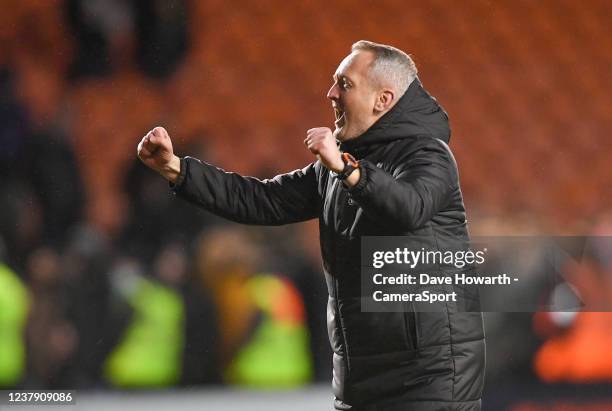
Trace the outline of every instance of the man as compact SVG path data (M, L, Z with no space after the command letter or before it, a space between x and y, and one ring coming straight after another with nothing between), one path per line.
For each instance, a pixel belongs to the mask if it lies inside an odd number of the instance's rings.
M309 129L304 144L318 159L302 169L264 181L227 172L190 157L180 159L174 155L170 138L163 128L157 127L143 137L137 152L143 162L169 180L176 194L216 214L240 223L278 225L318 218L324 270L329 293L328 312L328 330L333 352L333 387L336 410L404 411L411 410L479 410L484 368L484 339L481 313L448 309L444 312L427 313L405 312L380 313L362 312L360 302L360 245L362 236L425 236L439 242L467 241L468 237L465 213L455 161L447 145L450 131L446 114L437 103L421 86L415 65L407 54L395 48L366 41L359 41L353 45L351 54L342 61L333 77L334 82L327 95L335 111L335 131L322 127Z

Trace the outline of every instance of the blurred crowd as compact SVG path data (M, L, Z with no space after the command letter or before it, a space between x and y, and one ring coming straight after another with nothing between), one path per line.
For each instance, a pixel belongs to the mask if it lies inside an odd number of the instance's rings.
M82 186L70 146L49 137L27 136L27 143L3 173L2 220L2 247L0 280L0 386L92 388L109 385L119 387L157 387L211 383L232 383L262 386L293 386L329 376L329 350L325 332L326 291L317 259L308 257L302 234L293 227L254 230L224 222L173 198L166 181L135 161L125 181L131 204L127 223L115 237L101 231L82 217ZM45 157L37 160L22 159L35 153ZM32 148L41 143L48 148Z
M93 210L109 208L95 204L82 169L83 163L98 163L103 168L107 154L103 150L84 160L74 148L79 137L71 126L70 112L54 106L43 115L23 97L21 57L25 51L8 46L9 59L0 61L0 180L4 191L0 199L0 387L150 387L229 383L265 387L294 386L329 377L330 364L325 322L326 292L315 247L308 243L305 232L294 227L253 230L229 224L173 198L167 183L134 159L113 189L124 198L122 215L106 217L120 223L105 225ZM183 60L188 45L185 1L90 1L70 0L52 7L58 24L74 40L71 55L58 57L65 61L61 83L68 88L85 81L112 79L122 58L112 54L118 50L133 50L130 56L142 77L162 84ZM32 51L32 43L44 42L45 26L27 40L25 54ZM16 17L24 18L39 6L27 1L25 6L16 6ZM51 60L57 62L60 45L47 44ZM200 145L191 152L203 154ZM120 44L128 37L133 45Z
M83 219L78 212L80 205L78 168L69 169L69 161L54 160L48 149L44 162L25 161L20 164L46 164L49 168L43 173L37 171L13 173L2 182L10 194L2 197L3 239L0 303L0 351L10 362L0 362L0 385L21 385L33 387L93 387L105 384L137 387L230 382L271 386L302 383L327 374L328 358L324 319L326 292L317 262L307 258L298 233L294 228L254 230L228 225L172 197L166 182L137 162L127 177L127 191L133 195L129 222L118 236L111 238ZM262 331L281 344L256 347ZM278 364L289 364L298 368L277 376ZM249 371L248 366L273 369L267 376ZM25 177L31 175L50 182L35 185ZM63 146L65 158L71 159L69 147ZM245 370L229 371L240 363ZM281 356L285 343L290 351Z

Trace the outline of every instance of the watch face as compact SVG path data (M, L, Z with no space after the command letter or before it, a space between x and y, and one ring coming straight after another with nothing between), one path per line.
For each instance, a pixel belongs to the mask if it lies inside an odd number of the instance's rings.
M357 161L351 154L347 153L343 153L342 156L344 163L350 165L355 168L358 167L358 163Z

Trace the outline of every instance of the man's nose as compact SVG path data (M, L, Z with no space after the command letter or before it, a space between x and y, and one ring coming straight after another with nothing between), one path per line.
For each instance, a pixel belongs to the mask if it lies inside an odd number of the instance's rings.
M333 84L327 93L327 95L326 97L331 100L337 99L339 97L338 88L337 84Z

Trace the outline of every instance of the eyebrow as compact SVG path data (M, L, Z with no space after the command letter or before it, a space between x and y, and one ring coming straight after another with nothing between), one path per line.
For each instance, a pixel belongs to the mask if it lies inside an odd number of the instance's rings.
M352 79L346 75L342 74L335 74L331 77L335 80L338 79L342 79L347 80L351 83L354 83Z

